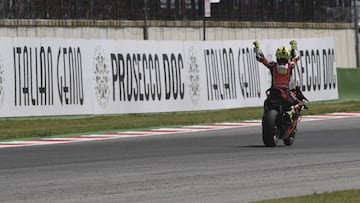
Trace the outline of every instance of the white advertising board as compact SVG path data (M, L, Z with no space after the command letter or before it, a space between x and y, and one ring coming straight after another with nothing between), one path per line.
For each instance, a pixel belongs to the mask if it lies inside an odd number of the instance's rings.
M254 106L261 106L265 98L265 90L270 87L271 78L270 73L265 66L255 60L252 40L235 41L135 41L47 38L0 38L1 47L0 52L0 117L59 115L112 114L159 112L188 111L234 108ZM338 98L334 39L330 38L308 38L306 39L297 39L299 51L301 58L293 75L293 80L295 84L300 86L310 101L330 100ZM272 59L277 47L288 44L290 39L261 41L263 51L266 56Z

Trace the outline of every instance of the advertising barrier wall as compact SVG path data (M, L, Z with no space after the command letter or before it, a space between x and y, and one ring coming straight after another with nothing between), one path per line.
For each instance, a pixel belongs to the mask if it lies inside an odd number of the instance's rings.
M234 108L256 106L261 106L266 96L264 91L271 86L271 78L269 70L263 65L256 61L252 40L236 41L134 41L49 38L0 38L1 43L0 56L0 117L59 115L114 114L158 112L190 111ZM311 101L330 100L338 98L334 39L330 38L308 38L306 39L297 39L299 51L301 58L293 75L292 85L300 85L304 93ZM273 59L276 48L282 45L289 45L289 39L261 41L263 52L268 58Z

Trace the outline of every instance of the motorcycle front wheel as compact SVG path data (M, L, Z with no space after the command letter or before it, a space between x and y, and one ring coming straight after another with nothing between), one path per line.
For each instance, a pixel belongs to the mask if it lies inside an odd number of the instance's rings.
M264 114L262 122L262 136L264 145L268 147L274 147L276 146L279 139L279 129L277 123L277 122L279 118L279 112L271 109L271 110L266 111Z

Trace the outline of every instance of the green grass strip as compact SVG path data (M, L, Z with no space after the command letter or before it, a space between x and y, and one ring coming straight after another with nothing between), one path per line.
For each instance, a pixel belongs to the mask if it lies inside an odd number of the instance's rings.
M299 197L288 198L269 200L252 202L255 203L359 203L360 201L360 190L345 190L347 191L328 192L317 194L319 193L315 193L311 195Z

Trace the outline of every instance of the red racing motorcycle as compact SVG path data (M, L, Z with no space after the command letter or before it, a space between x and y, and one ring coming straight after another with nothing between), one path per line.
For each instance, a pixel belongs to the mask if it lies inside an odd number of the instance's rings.
M304 109L308 109L306 105L302 104L299 108L295 108L295 106L288 103L284 98L286 98L288 93L283 90L275 88L271 88L266 91L267 98L264 103L264 112L262 120L262 136L264 145L268 147L275 147L280 139L282 139L285 145L290 146L294 143L295 137L297 130L297 125L300 120L301 116L301 111ZM296 87L295 89L291 90L291 93L301 101L308 101L301 91L300 87Z

